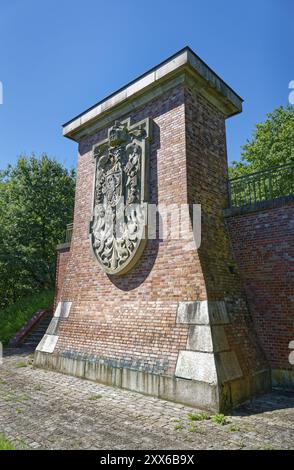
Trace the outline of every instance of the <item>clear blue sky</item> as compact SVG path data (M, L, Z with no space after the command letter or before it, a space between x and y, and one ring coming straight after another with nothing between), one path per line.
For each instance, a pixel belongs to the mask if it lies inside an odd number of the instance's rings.
M61 125L96 102L183 47L188 45L245 100L243 113L227 121L229 160L240 159L240 147L250 136L255 123L261 121L274 107L287 104L289 80L294 80L294 0L225 0L221 1L179 0L95 0L1 0L0 19L0 76L4 89L4 102L0 107L0 169L13 162L20 153L46 152L70 167L76 163L77 144L61 136Z

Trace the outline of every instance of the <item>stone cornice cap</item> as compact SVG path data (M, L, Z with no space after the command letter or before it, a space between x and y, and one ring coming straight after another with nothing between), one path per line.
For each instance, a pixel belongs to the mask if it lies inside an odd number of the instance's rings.
M190 78L190 81L198 91L222 111L225 117L229 117L242 111L242 104L243 100L209 67L187 46L172 56L107 97L63 125L63 135L76 141L80 141L85 136L93 133L97 128L94 124L101 120L106 124L105 116L131 102L132 104L132 109L136 109L136 99L143 95L150 96L145 100L138 100L137 106L141 106L157 95L149 92L180 75Z

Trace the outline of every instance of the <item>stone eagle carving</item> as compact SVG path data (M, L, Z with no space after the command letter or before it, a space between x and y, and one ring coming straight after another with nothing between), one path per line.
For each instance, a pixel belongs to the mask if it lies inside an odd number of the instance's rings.
M95 175L94 192L93 215L90 225L90 238L93 251L102 269L109 274L123 274L131 269L140 257L146 243L147 233L147 200L148 196L147 179L149 160L150 118L130 126L130 119L121 122L117 121L108 131L108 138L94 147Z

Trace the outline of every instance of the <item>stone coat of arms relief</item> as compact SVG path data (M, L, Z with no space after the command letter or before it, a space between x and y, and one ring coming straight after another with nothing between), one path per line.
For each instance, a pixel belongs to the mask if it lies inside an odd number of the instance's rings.
M94 193L93 216L90 225L90 238L93 251L102 269L109 274L123 274L131 269L140 257L145 247L147 236L148 191L147 178L149 163L149 145L151 120L147 119L130 126L130 119L121 122L116 121L108 132L108 138L94 147L95 174Z

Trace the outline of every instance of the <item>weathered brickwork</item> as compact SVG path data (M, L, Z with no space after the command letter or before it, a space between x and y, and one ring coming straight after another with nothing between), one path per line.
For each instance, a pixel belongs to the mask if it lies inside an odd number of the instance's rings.
M293 289L294 283L294 204L281 207L230 217L227 220L235 255L244 283L249 304L254 320L256 330L271 367L275 370L280 370L281 374L275 373L275 380L277 385L291 385L290 374L281 372L288 371L293 374L294 368L289 362L289 344L294 338L294 293Z
M254 330L253 322L246 304L246 296L234 260L229 237L222 214L228 203L227 194L227 162L225 122L221 113L194 91L187 87L186 94L187 169L188 202L201 204L202 212L202 233L201 246L198 251L199 261L199 267L202 271L207 293L207 298L211 300L225 300L230 312L230 323L224 327L229 344L237 355L240 366L247 374L251 374L266 367L266 362Z
M61 248L57 250L56 267L56 278L55 287L54 308L54 312L55 310L57 305L61 298L61 293L64 280L66 272L66 269L70 254L70 246L62 248Z
M77 192L71 253L61 298L73 301L73 307L69 318L60 325L60 336L56 351L73 350L79 352L87 351L111 361L122 360L123 364L133 361L145 369L174 371L179 349L184 349L187 338L187 327L175 324L177 302L181 300L193 300L197 298L202 284L202 298L205 298L203 280L199 281L196 253L183 252L183 240L150 240L141 258L135 268L122 277L108 276L103 272L91 252L88 234L92 208L94 165L92 161L92 146L106 137L108 129L104 129L97 134L81 142L79 147ZM150 156L150 173L149 180L150 202L155 204L184 203L186 199L185 129L184 86L178 86L130 117L135 123L149 116L154 120Z

